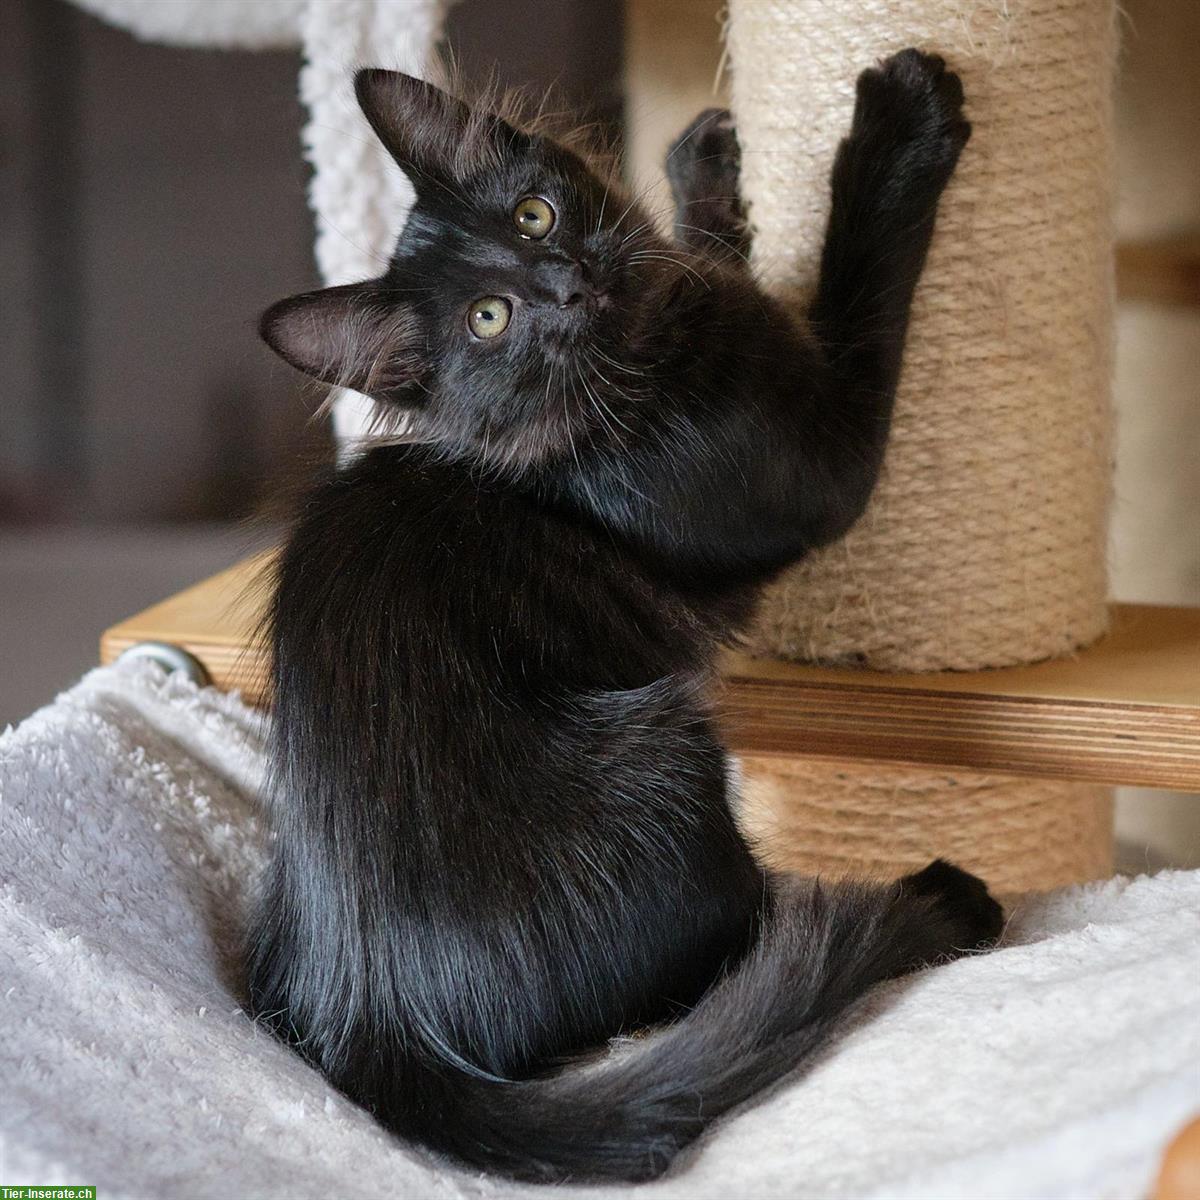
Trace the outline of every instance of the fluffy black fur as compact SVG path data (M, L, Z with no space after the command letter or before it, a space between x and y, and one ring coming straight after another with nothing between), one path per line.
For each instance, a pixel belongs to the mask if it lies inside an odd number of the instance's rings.
M749 235L737 197L737 142L727 113L706 112L678 140L667 163L677 205L676 241L662 240L639 207L562 146L408 76L364 70L357 93L372 126L416 186L417 202L383 278L286 300L264 314L263 336L285 359L319 379L364 390L409 419L409 432L332 473L308 492L278 569L274 608L273 856L252 933L248 967L253 1011L390 1129L484 1169L530 1180L653 1178L711 1121L800 1065L850 1003L876 982L990 943L1002 916L980 881L943 862L888 887L807 885L763 875L730 814L726 760L704 695L717 647L745 625L760 587L782 568L846 531L867 504L883 454L913 291L929 245L938 198L968 137L959 82L938 58L908 50L861 76L854 124L833 165L832 212L809 328L800 328L756 286L745 261ZM666 1020L669 1028L610 1062L562 1067L563 1060L620 1033ZM506 333L483 341L469 332L467 314L479 296L504 297L513 313ZM523 238L513 224L513 205L528 195L549 201L557 221L543 240Z

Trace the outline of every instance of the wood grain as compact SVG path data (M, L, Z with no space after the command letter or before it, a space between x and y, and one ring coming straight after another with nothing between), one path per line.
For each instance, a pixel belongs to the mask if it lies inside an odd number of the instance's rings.
M249 704L261 706L267 701L267 662L264 648L256 641L256 632L265 611L273 556L270 552L249 558L162 601L104 631L100 641L100 662L109 664L138 642L159 641L176 645L192 654L205 668L214 684L224 690L238 690Z
M890 675L840 668L812 667L730 653L724 657L719 701L732 748L745 754L886 763L1200 791L1200 609L1115 605L1111 631L1102 641L1074 657L1025 667L965 673ZM138 641L165 641L182 647L202 662L216 686L240 690L248 703L266 703L266 657L252 639L266 598L261 582L271 556L257 556L180 593L107 630L101 640L101 662L110 662Z

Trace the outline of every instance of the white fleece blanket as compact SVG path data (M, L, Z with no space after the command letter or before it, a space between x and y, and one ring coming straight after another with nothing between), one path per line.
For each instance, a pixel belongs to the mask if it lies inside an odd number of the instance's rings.
M232 947L243 899L261 860L262 834L255 794L262 773L262 719L232 697L193 687L146 664L100 669L0 741L0 1182L92 1183L106 1200L133 1198L406 1197L415 1200L546 1194L460 1172L394 1140L246 1018L239 1005ZM826 1197L1031 1197L1130 1198L1146 1194L1165 1140L1200 1104L1200 871L1121 880L1027 901L1017 908L1000 950L881 988L814 1069L726 1121L667 1179L639 1190L664 1200ZM580 1188L569 1193L598 1200L631 1190Z

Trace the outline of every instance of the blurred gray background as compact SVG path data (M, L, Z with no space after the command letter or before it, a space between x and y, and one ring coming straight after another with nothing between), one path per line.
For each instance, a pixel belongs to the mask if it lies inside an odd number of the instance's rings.
M296 93L300 54L171 48L140 42L59 0L0 0L0 548L0 727L19 720L95 663L101 629L240 558L255 538L242 524L297 455L328 447L328 430L308 422L315 395L261 345L254 329L258 313L276 298L317 285L299 132L305 117ZM581 112L616 124L619 118L622 25L620 0L507 0L503 5L465 0L449 14L448 43L467 72L497 71L505 81L539 87L556 84Z

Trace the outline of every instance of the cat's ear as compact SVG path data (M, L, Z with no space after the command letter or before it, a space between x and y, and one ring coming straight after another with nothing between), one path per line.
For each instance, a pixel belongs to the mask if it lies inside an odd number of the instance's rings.
M332 385L352 389L380 400L411 401L413 390L407 386L419 380L425 368L419 322L409 305L395 302L379 284L366 283L335 287L294 296L274 304L262 316L259 327L262 338L283 359L307 375Z
M467 104L434 85L406 74L375 68L360 69L355 76L355 90L360 107L379 139L419 192L426 181L448 182L497 154L501 145L510 144L520 136L507 122L489 111L473 111Z

